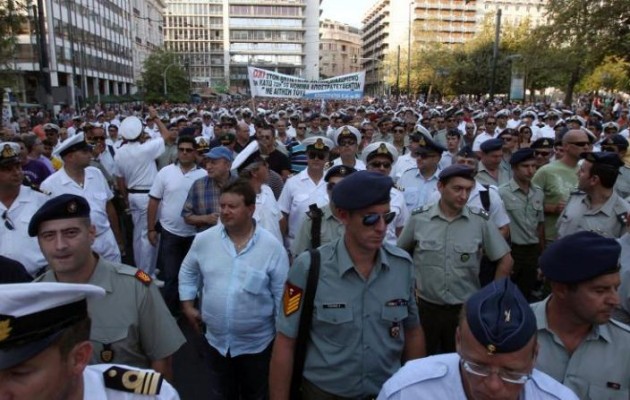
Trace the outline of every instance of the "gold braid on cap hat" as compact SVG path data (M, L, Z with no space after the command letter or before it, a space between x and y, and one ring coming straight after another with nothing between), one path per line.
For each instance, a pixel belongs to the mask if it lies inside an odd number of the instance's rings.
M18 155L10 144L5 144L2 150L1 156L4 158L16 157Z

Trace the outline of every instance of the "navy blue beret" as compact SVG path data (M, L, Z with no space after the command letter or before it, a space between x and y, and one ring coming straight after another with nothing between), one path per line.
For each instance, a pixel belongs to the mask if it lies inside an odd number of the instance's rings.
M471 146L463 146L465 147L461 148L457 154L457 156L468 158L477 158L477 156L474 151L473 151Z
M439 175L439 181L442 182L454 177L460 177L471 180L475 180L474 179L476 173L475 170L467 166L459 164L455 164L450 166L449 166L442 170Z
M554 140L549 138L539 138L531 144L530 148L535 149L545 148L548 149L552 149L554 145Z
M495 139L489 139L480 144L480 150L485 153L492 152L492 151L501 150L503 146L503 140L497 138Z
M615 134L603 140L601 144L603 148L603 146L617 146L619 149L624 150L628 148L629 144L628 140L626 138L619 134Z
M348 210L357 210L369 207L373 205L389 203L390 199L390 191L393 186L393 182L390 177L378 173L367 171L358 171L345 178L335 186L332 192L332 201L337 208Z
M470 297L466 303L466 320L473 335L480 344L485 347L490 354L499 353L510 353L522 349L532 338L536 332L536 319L527 301L517 287L513 284L509 278L502 278L487 285Z
M324 177L325 182L329 182L330 178L337 177L346 177L351 174L358 171L355 168L347 166L342 165L338 165L330 168L326 173Z
M191 127L184 127L179 131L178 136L182 137L183 136L189 136L194 137L195 132L195 128Z
M431 151L436 152L441 155L447 149L442 146L430 138L425 135L421 135L423 136L418 140L418 145L417 152L421 153L422 152L427 152Z
M617 153L611 152L585 152L580 154L580 158L584 159L592 163L601 164L609 166L615 168L619 168L624 164Z
M38 209L32 217L28 227L28 235L32 237L37 236L41 223L52 220L75 218L90 218L90 206L85 198L77 195L67 194L63 194L49 200Z
M530 148L523 148L518 150L513 153L510 159L510 163L511 165L515 165L525 161L531 160L535 160L535 153L534 149Z
M614 239L605 237L590 231L582 231L561 238L551 244L540 257L539 264L545 277L554 282L567 283L577 283L589 280L598 276L617 271L619 267L619 260L621 252L621 245Z

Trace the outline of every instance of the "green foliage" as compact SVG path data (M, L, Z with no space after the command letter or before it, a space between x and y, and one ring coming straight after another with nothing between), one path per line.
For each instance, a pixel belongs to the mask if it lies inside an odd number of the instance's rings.
M583 78L576 88L581 91L596 91L604 89L610 92L619 91L630 91L630 63L624 60L614 56L607 56L601 64L594 69L593 72Z
M27 21L26 14L26 9L25 5L18 1L14 0L3 0L0 6L0 63L4 68L12 60L17 40L16 36L21 24L25 23Z
M159 50L148 56L144 63L143 68L142 79L138 84L141 89L145 101L149 103L153 103L165 101L176 103L189 101L189 92L190 84L186 69L179 62L177 55L171 52ZM167 94L164 93L164 80L166 74L166 88Z

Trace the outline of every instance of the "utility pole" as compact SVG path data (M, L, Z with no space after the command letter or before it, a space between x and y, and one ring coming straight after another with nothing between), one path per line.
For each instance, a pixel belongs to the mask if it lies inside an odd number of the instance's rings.
M491 74L491 79L490 86L489 95L490 101L494 99L497 63L499 51L499 45L501 26L501 18L502 10L499 8L497 11L496 18L495 37L493 49L492 67Z

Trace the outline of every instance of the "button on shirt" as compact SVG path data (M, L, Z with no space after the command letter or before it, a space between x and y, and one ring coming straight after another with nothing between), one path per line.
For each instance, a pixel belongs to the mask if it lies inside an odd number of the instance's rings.
M196 235L189 252L182 263L179 275L179 292L181 301L194 300L197 296L199 282L203 282L201 312L203 321L207 327L206 338L211 346L224 356L229 352L232 357L247 354L256 354L264 350L275 337L275 319L279 312L280 303L289 265L288 256L282 245L268 231L257 226L253 236L242 251L237 254L234 246L223 226L216 226Z
M417 167L408 170L404 172L397 183L405 189L403 193L408 210L412 210L423 205L428 204L428 200L437 189L438 178L441 171L439 168L429 177L425 178Z
M536 368L544 372L574 391L580 399L628 399L630 395L630 332L628 326L613 321L600 325L594 326L592 330L572 354L568 353L560 338L550 330L546 313L549 297L543 301L531 305L537 320L539 350L536 362Z
M165 167L159 171L148 195L155 199L161 200L159 215L159 220L162 227L170 233L182 237L186 237L193 236L196 232L195 228L185 222L182 216L182 209L188 195L190 188L196 180L202 178L206 175L206 171L195 166L190 170L184 173L179 165L173 164Z
M64 167L47 178L41 185L42 190L51 193L51 197L56 197L62 194L71 194L84 197L88 202L90 206L90 217L91 223L95 226L97 236L111 229L110 224L106 209L107 202L113 198L113 194L103 174L97 167L85 167L84 174L84 183L82 187L68 175Z
M407 253L396 247L385 244L379 250L370 276L366 279L355 268L342 238L320 248L321 260L318 286L315 296L310 339L307 346L304 370L304 378L322 390L344 397L355 398L377 393L385 381L400 368L402 351L405 343L405 330L419 326L418 312L413 289L412 264ZM288 282L299 288L305 288L310 262L310 253L303 253L294 263L289 273ZM281 313L277 325L278 331L291 339L297 336L302 303L299 310L287 316Z
M398 246L406 250L413 250L416 282L420 297L429 302L440 305L448 304L453 305L464 303L470 295L480 289L479 278L479 268L482 254L479 249L483 248L489 259L495 261L502 257L511 250L494 224L472 211L466 205L462 210L461 214L451 221L444 217L437 203L425 207L419 212L413 213L404 228L398 241Z
M523 192L513 179L499 188L499 192L503 200L511 221L510 226L510 234L511 242L518 245L527 245L539 243L539 238L537 234L537 228L540 223L544 222L544 212L543 205L544 195L542 189L535 186L530 186L528 193Z
M6 219L0 219L0 254L21 263L32 276L39 270L47 264L47 263L41 251L36 237L30 237L28 234L28 226L33 215L50 197L25 186L21 186L19 194L8 209L0 201L0 215L4 216L6 211ZM7 224L9 224L15 229L8 229Z

